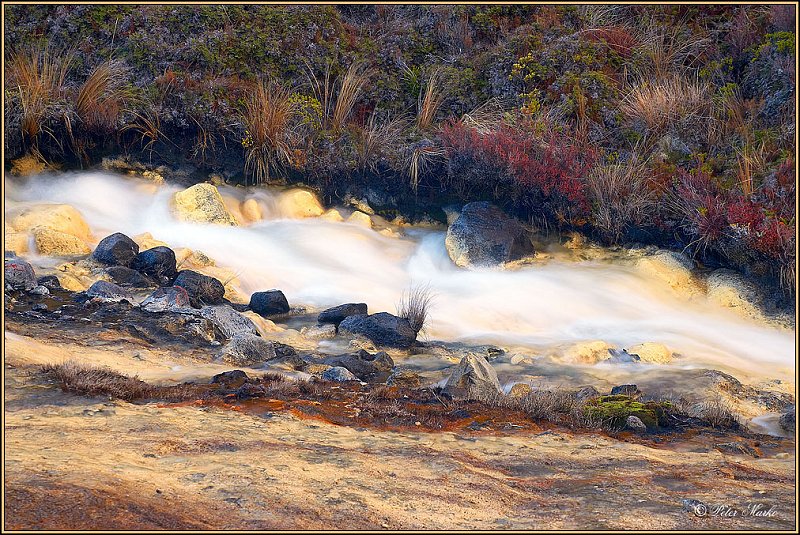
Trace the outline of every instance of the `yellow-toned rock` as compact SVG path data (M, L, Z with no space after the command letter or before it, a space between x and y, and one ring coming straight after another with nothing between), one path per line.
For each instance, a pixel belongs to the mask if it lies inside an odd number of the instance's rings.
M31 232L33 236L35 247L39 254L49 256L83 255L88 254L92 251L87 244L80 239L70 234L47 227L39 226L33 228Z
M342 222L345 220L337 209L331 208L321 215L320 219L337 222Z
M353 223L357 224L366 228L372 228L372 221L369 215L363 212L359 211L354 211L347 219L347 223Z
M164 183L164 178L159 172L148 170L143 172L141 176L146 179L154 183L159 185Z
M5 241L5 250L14 252L18 254L23 254L29 252L29 237L27 233L23 232L18 232L6 224L4 233Z
M251 320L255 325L262 337L269 338L269 334L281 333L284 329L278 326L272 321L267 319L252 311L247 311L241 313Z
M241 206L241 211L243 218L249 222L255 222L259 221L263 219L263 212L258 202L255 199L251 198L244 201Z
M293 189L281 193L278 199L278 207L282 216L290 218L296 218L317 217L323 214L324 210L321 204L315 195L307 190L297 189Z
M175 213L179 220L196 223L209 223L234 226L238 224L234 217L227 209L221 195L215 186L207 183L194 185L182 191L175 193L174 198Z
M697 291L698 287L692 273L693 265L692 260L682 254L670 251L660 251L655 254L640 258L637 263L637 267L643 272L648 275L661 280L675 290L681 290L691 292Z
M760 312L760 305L763 300L763 296L757 286L740 274L730 269L718 269L711 273L706 280L707 286L707 296L710 301L722 307L729 308L746 316L760 318L764 315Z
M650 342L645 342L626 349L629 354L635 354L639 356L641 362L644 362L660 364L666 364L672 361L673 357L673 353L668 347L663 344Z
M161 241L154 238L150 232L146 232L135 236L131 238L138 246L139 244L140 251L148 250L149 249L160 246L169 246L166 242Z
M85 259L77 262L70 262L59 265L56 269L55 274L59 280L60 285L65 289L74 292L83 291L87 289L95 282L100 280L111 281L111 279L104 271L103 266L89 259Z
M8 223L13 230L19 232L29 232L35 227L44 227L76 237L84 241L90 241L91 236L89 227L80 212L72 206L65 204L42 204L25 208L12 215Z
M564 355L564 360L568 362L584 364L594 364L610 357L609 349L613 349L613 346L604 341L598 340L579 343L567 349Z

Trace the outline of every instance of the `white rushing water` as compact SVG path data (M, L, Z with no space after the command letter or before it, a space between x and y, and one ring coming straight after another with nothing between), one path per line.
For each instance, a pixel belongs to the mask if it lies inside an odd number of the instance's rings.
M394 311L399 297L412 284L427 284L436 295L427 335L430 339L459 340L525 348L532 355L555 354L574 343L600 339L621 348L644 342L660 342L684 356L676 365L715 365L722 369L736 369L757 377L791 378L794 374L795 331L769 327L702 300L691 300L670 290L664 283L640 271L632 264L558 259L509 271L493 269L465 270L452 265L444 246L444 230L406 229L404 238L391 238L357 225L316 219L284 219L268 189L253 193L267 210L266 219L250 226L230 227L181 223L170 213L169 202L177 187L155 185L107 173L77 173L36 177L24 183L6 182L6 210L31 202L68 203L82 212L96 239L117 231L131 236L146 232L172 246L201 250L220 264L237 272L244 293L274 288L282 289L291 303L324 307L352 301L368 302L371 312ZM242 196L242 190L221 188L223 193Z

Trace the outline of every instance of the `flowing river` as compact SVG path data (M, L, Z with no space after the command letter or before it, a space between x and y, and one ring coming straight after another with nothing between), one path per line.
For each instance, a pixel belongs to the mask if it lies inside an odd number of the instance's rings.
M146 232L174 247L186 247L201 251L237 274L243 294L274 288L283 290L290 303L322 308L346 302L367 302L371 312L394 311L399 298L412 284L427 285L435 295L425 339L499 345L530 358L557 357L576 343L600 339L620 349L644 342L663 343L680 356L668 367L708 367L737 371L742 380L755 378L793 380L795 361L795 331L747 319L702 298L680 294L631 261L610 254L581 257L555 247L545 260L512 269L461 269L452 264L444 246L445 229L402 227L402 237L390 237L356 224L314 218L290 219L278 209L277 190L220 187L223 196L256 198L264 213L264 220L246 226L230 227L182 223L170 212L170 200L178 186L155 184L108 173L88 172L34 177L26 181L6 180L6 211L32 203L67 203L80 210L96 239L120 231L131 236Z

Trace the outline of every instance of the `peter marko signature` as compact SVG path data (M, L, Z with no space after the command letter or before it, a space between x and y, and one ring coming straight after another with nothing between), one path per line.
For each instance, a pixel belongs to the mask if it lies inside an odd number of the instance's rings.
M698 517L705 517L714 516L734 518L760 517L761 518L772 518L777 516L777 506L757 502L749 503L743 506L736 506L727 504L717 505L706 504L698 500L683 500L683 507L684 511L691 512Z

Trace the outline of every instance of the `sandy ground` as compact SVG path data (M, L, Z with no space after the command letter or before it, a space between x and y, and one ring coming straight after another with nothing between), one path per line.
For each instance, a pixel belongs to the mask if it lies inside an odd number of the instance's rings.
M66 344L51 345L7 332L5 336L5 529L625 529L792 529L795 525L795 472L794 441L788 440L761 443L761 457L725 454L713 448L712 439L698 436L660 445L591 433L575 434L560 430L503 435L397 432L342 427L277 412L264 417L211 407L129 403L68 395L36 374L36 364L74 358L161 383L205 378L224 369L159 350L143 349L124 344L95 347ZM682 511L682 499L698 499L712 506L725 505L742 511L755 502L774 509L773 516L701 517Z

